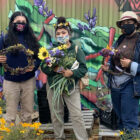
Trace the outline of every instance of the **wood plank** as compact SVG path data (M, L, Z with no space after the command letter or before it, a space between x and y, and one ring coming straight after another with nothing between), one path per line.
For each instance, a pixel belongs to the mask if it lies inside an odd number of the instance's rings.
M120 140L120 137L112 136L104 136L103 135L102 140Z
M53 128L54 127L50 126L48 127L39 127L39 129L49 131L51 130L52 132ZM72 130L73 128L70 126L64 126L64 129L68 130ZM93 128L92 127L87 125L87 126L84 127L88 130Z
M50 126L42 127L40 125L39 129L43 130L47 130L45 131L49 130L53 130L53 126L52 125L48 125ZM73 129L72 126L66 125L64 125L64 129ZM90 125L86 125L86 127L85 125L86 129L91 129L93 127Z
M86 114L82 115L83 118L94 118L93 113L92 115ZM69 116L69 119L71 119L71 116Z
M82 110L82 113L91 112L91 113L95 113L95 111L93 110Z
M86 117L88 118L83 118L84 122L87 121L93 121L94 119L95 118L90 118ZM70 118L68 122L72 122Z

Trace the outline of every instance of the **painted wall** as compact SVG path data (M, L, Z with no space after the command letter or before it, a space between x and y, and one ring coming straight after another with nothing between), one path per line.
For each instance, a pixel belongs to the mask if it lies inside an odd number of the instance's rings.
M50 44L55 42L54 29L53 24L56 24L57 17L61 16L65 16L72 26L73 32L72 40L82 48L86 56L87 62L88 71L90 79L90 86L85 89L82 93L88 100L95 103L96 101L95 92L96 94L98 85L100 85L104 87L104 91L108 90L103 86L106 81L104 74L97 83L97 76L102 76L99 72L102 61L102 56L98 56L98 52L109 44L109 36L110 28L112 27L116 28L116 35L115 33L114 42L118 38L120 31L116 26L116 22L120 17L121 13L128 10L133 10L140 16L140 0L47 0L43 2L43 0L0 0L0 31L6 33L6 29L8 25L9 18L14 11L20 10L25 12L29 19L32 27L42 46L44 46L47 48L51 48ZM42 33L41 35L41 31L45 27ZM83 101L84 104L87 101Z

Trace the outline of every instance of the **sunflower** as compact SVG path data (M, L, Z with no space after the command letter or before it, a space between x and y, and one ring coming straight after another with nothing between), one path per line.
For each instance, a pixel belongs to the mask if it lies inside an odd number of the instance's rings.
M49 56L49 54L46 48L45 47L41 47L39 50L38 57L39 59L43 60Z

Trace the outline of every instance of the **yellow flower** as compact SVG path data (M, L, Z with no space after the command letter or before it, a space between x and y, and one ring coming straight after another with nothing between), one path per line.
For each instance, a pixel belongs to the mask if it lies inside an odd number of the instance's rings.
M120 135L123 135L125 133L122 131L120 131Z
M60 50L62 50L62 47L60 46L56 47Z
M40 133L44 133L44 131L42 130L37 131Z
M114 136L118 136L117 132L116 134L115 132Z
M69 22L67 22L66 21L65 26L68 26L69 24Z
M0 130L1 131L5 131L9 133L11 130L10 129L5 127L1 127Z
M56 27L56 24L53 24L54 27Z
M40 127L41 123L34 123L29 127L33 127L34 129L38 129Z
M8 128L5 128L6 132L10 133L8 132L12 131Z
M106 49L111 50L112 50L109 46L108 44L106 48Z
M40 134L41 133L37 133L38 137Z
M67 49L67 45L65 44L63 45L62 46L63 49Z
M63 23L61 23L57 25L58 27L63 26Z
M14 123L11 123L10 126L14 126Z
M32 55L34 55L34 52L32 50L28 49L27 52L28 53Z
M4 139L3 138L3 136L0 136L0 140Z
M60 50L64 50L67 49L67 45L63 44L65 45L63 45L56 47Z
M0 106L0 116L2 113L2 108Z
M20 133L25 133L25 131L23 130L21 130Z
M4 118L0 118L0 124L5 124L6 122Z
M23 45L19 43L20 44L14 45L19 47Z
M24 127L30 127L32 125L29 123L21 123L21 126Z
M38 55L39 59L43 60L49 56L49 54L46 48L45 47L41 47L39 50L39 51Z

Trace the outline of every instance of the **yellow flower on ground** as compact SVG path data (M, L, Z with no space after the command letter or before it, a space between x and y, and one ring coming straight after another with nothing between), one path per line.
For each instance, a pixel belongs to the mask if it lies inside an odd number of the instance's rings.
M2 113L2 108L0 106L0 116Z
M120 135L123 135L125 133L122 131L120 131Z
M37 133L38 137L40 134L41 133Z
M39 128L41 124L42 123L33 123L30 127L34 128L35 130Z
M3 138L3 136L0 136L0 140L4 139Z
M25 131L23 130L21 130L20 133L25 133Z
M46 48L45 47L41 47L39 50L38 57L39 59L43 60L49 56L49 54Z
M37 131L40 133L44 133L44 131L42 130Z
M21 126L24 127L30 127L32 125L29 123L21 123Z
M3 126L6 122L4 118L0 118L0 124L2 125L3 123Z
M0 131L5 131L9 133L11 130L9 128L3 127L1 129L0 127Z
M10 133L11 130L9 128L5 128L6 132Z
M11 123L10 126L14 126L14 123Z

